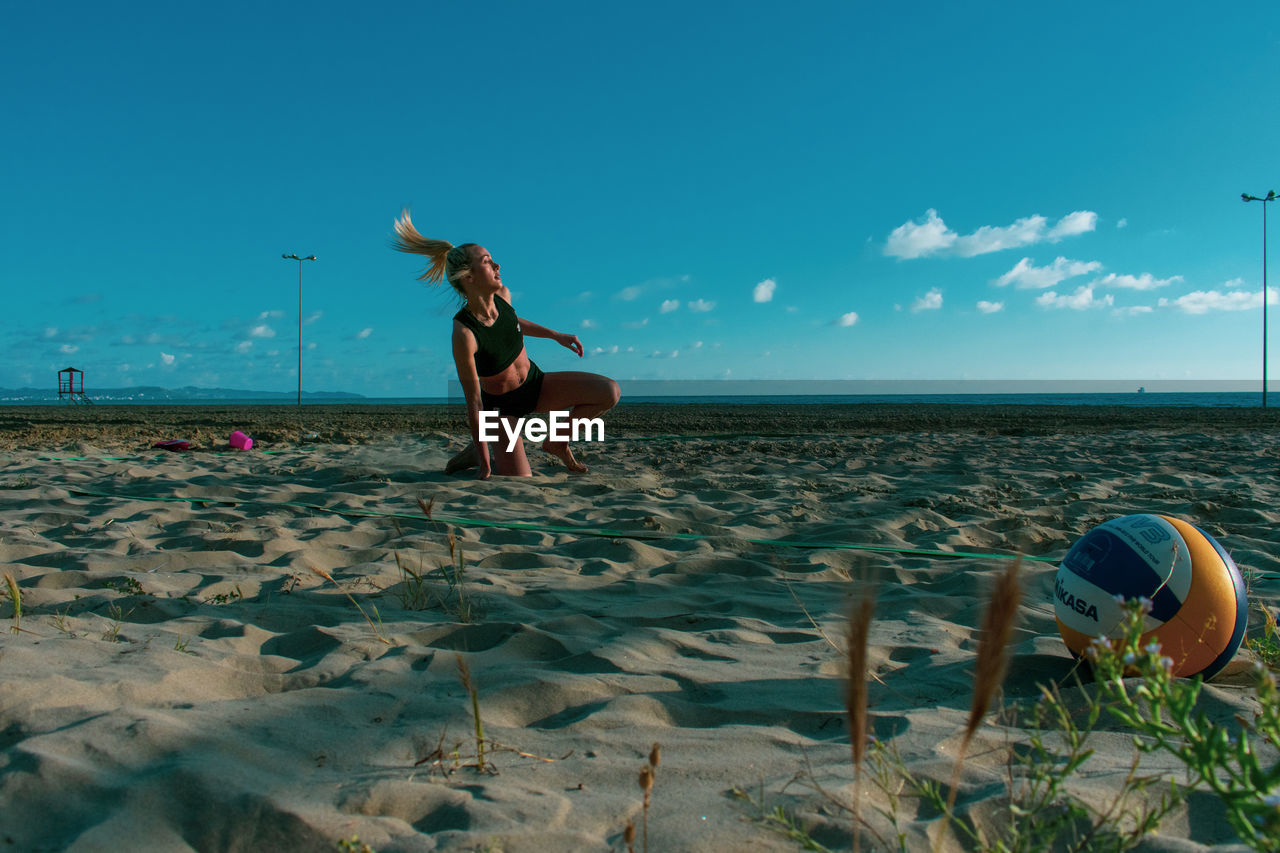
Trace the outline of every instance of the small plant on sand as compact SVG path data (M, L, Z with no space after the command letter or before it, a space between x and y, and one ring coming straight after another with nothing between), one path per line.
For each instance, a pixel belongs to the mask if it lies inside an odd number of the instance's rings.
M642 792L642 853L648 853L648 841L647 828L648 816L651 804L651 796L661 758L661 749L660 744L654 743L649 754L646 764L642 767L638 779L639 786ZM635 853L634 844L636 832L634 820L630 820L624 829L623 839L629 853Z
M940 846L949 827L967 846L980 851L1127 850L1139 844L1192 790L1211 790L1223 803L1229 824L1243 842L1258 850L1280 850L1280 701L1276 674L1260 663L1256 669L1259 708L1253 721L1237 718L1235 727L1216 724L1197 708L1202 678L1174 678L1171 660L1155 645L1141 640L1149 600L1131 601L1123 638L1116 640L1097 639L1086 652L1095 676L1095 684L1076 683L1078 696L1069 704L1058 686L1040 686L1040 701L1012 711L1027 724L1028 742L1009 745L1009 788L1001 819L979 822L970 814L957 814L954 801L967 746L998 695L1005 665L1006 647L1019 599L1015 565L997 584L985 617L975 670L975 694L949 787L911 775L892 745L875 744L868 760L872 782L889 804L876 810L893 825L899 850L909 849L898 815L901 800L916 797L944 817L933 845ZM1105 721L1133 732L1134 751L1128 770L1109 802L1097 807L1074 794L1072 785L1095 753L1089 740ZM1174 757L1186 768L1186 781L1179 783L1160 773L1142 772L1142 757L1158 751ZM851 733L857 728L857 700L850 698ZM874 830L846 806L858 825ZM851 680L857 674L851 642Z
M397 594L403 609L408 610L425 610L431 605L433 597L420 569L416 571L404 561L398 551L393 553L399 571L401 583Z
M125 595L143 596L148 595L137 578L126 577L119 580L109 580L104 583L104 587Z
M64 634L73 639L77 637L68 622L70 611L70 605L62 611L57 611L50 617L53 625L60 633Z
M867 743L868 673L868 639L875 606L875 592L871 590L863 594L855 604L848 619L847 648L846 656L847 667L846 709L848 714L852 764L854 769L854 778L852 812L855 826L853 849L856 853L860 848L860 833L856 830L861 821L859 790Z
M767 806L766 796L762 784L758 795L753 795L742 787L734 786L729 793L735 798L749 805L753 810L752 821L795 842L801 850L817 853L831 853L831 851L811 837L808 831L799 818L789 812L781 805L776 805L771 809ZM633 824L628 824L628 829L633 829Z
M1023 593L1019 574L1021 559L1012 562L996 583L983 618L975 668L973 696L969 715L954 766L944 812L949 820L953 817L955 800L966 754L971 741L1001 689L1008 662L1008 645ZM943 837L941 832L933 844L935 853L941 848Z
M1100 809L1075 795L1071 784L1096 752L1089 744L1106 706L1096 692L1084 691L1085 708L1072 712L1057 688L1042 687L1041 700L1015 713L1023 715L1028 726L1028 744L1011 746L1009 761L1010 782L1000 819L984 825L948 810L953 803L936 782L916 779L898 765L913 791L924 801L947 817L947 823L975 849L1003 853L1017 851L1059 850L1070 851L1121 851L1131 849L1158 826L1160 820L1183 801L1180 790L1158 775L1141 775L1139 758L1136 754L1112 799Z
M343 851L343 853L377 853L366 843L361 842L357 835L353 835L347 839L340 839L336 845L338 850Z
M237 584L233 591L214 595L207 599L207 603L218 606L228 604L237 601L242 601L244 597L240 588Z
M101 636L103 640L109 642L118 642L121 629L125 620L133 611L132 609L126 612L117 604L111 603L108 607L111 623Z
M1256 666L1256 693L1260 708L1253 722L1237 717L1234 734L1227 726L1215 724L1196 705L1203 685L1200 676L1185 679L1172 676L1173 660L1163 655L1158 644L1142 645L1143 614L1151 607L1149 600L1131 604L1127 635L1118 644L1098 640L1088 649L1099 691L1111 716L1135 731L1135 746L1141 754L1162 752L1176 757L1187 769L1186 790L1210 789L1225 806L1227 820L1242 842L1258 850L1280 850L1280 762L1274 755L1280 748L1280 690L1275 673L1261 664ZM1262 744L1270 746L1271 760L1269 766L1260 754Z
M1280 671L1280 631L1275 614L1267 606L1261 606L1264 618L1264 624L1261 637L1247 638L1245 646L1256 655L1260 661L1273 671Z
M12 633L17 634L22 631L21 626L22 607L21 594L16 582L11 574L6 573L4 577L7 593L13 607L13 623L10 629Z
M456 660L461 682L468 693L471 701L473 718L477 758L477 769L481 772L486 772L485 753L485 746L486 742L480 710L478 692L472 680L469 666L461 655L457 655Z
M461 542L451 530L446 535L450 558L449 563L429 571L424 571L420 555L418 570L413 569L397 550L393 553L401 578L399 596L402 606L409 610L421 610L436 606L462 623L470 623L474 617L474 607L466 587L466 573L465 554ZM417 502L426 519L434 523L432 516L435 500L425 501L419 498ZM438 578L442 584L428 583Z
M319 577L330 582L342 592L357 609L369 625L379 641L389 646L394 644L384 636L378 627L352 595L340 584L336 581L330 573L322 569L308 565L309 570ZM377 609L373 607L374 613L377 617ZM379 617L379 625L381 621Z

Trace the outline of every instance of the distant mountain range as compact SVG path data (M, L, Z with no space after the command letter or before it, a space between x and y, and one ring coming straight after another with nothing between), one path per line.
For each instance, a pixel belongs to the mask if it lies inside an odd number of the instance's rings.
M137 386L139 387L92 389L86 392L86 398L97 403L108 403L253 401L286 403L297 400L297 391L278 392L235 389L186 387L171 389L155 386ZM0 389L0 404L28 403L32 404L57 403L60 399L57 391L44 388L22 388L18 389ZM301 396L306 400L352 400L365 399L364 395L342 392L304 392Z

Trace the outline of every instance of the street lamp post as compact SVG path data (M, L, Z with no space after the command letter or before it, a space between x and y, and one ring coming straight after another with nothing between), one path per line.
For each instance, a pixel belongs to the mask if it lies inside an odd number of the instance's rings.
M301 407L302 369L302 261L316 261L316 256L299 257L295 254L282 254L282 258L295 260L299 262L298 297L298 381L297 406Z
M1271 189L1265 197L1258 197L1242 192L1241 197L1244 202L1258 201L1262 202L1263 216L1263 278L1262 301L1263 312L1262 363L1262 407L1266 409L1267 403L1267 303L1268 299L1267 282L1267 249L1266 245L1267 229L1267 202L1275 201L1278 197L1275 191Z

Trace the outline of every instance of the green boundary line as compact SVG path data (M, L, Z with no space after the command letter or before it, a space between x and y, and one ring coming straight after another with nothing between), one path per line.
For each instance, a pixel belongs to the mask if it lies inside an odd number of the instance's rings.
M145 455L109 456L61 456L43 455L35 457L37 461L112 461L166 458L189 453L241 454L246 451L226 450L198 450L196 451L168 451L160 453ZM262 455L271 455L284 453L292 451L281 449L279 450L267 450L257 451Z
M433 515L430 519L420 514L413 514L329 507L305 502L248 500L207 497L173 497L124 495L79 488L68 488L70 494L119 500L184 503L201 505L286 507L311 510L349 517L386 518L423 522L434 521L468 527L521 530L606 538L618 538L638 540L669 540L695 541L717 538L703 534L687 533L651 533L512 521L504 522ZM832 549L904 554L914 556L957 559L1022 559L1035 562L1057 563L1058 558L1047 556L1030 556L1011 554L948 551L850 543L797 541L747 538L742 540L751 544L802 549Z

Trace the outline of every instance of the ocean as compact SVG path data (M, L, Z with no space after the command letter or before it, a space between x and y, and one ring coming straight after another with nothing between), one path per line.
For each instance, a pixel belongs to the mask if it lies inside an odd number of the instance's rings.
M946 394L820 394L714 395L624 395L622 404L669 405L754 405L785 406L808 405L886 405L1068 406L1183 407L1256 408L1261 406L1261 392L1134 392L1130 393L968 393ZM434 405L462 405L463 397L340 397L306 396L302 407L314 406L359 407ZM193 406L285 406L293 404L294 400L254 398L185 399L177 400L149 399L99 399L97 403L108 405ZM50 401L13 401L1 405L60 405ZM1268 396L1268 407L1280 407L1280 392Z

